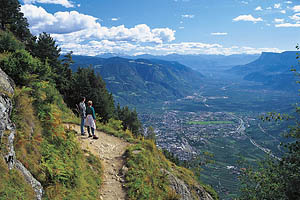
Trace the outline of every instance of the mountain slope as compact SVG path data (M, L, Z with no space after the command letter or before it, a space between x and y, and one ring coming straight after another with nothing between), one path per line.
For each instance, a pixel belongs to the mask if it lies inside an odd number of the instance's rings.
M203 75L177 62L164 61L153 59L149 60L145 59L137 59L135 60L116 57L105 59L97 57L77 56L72 56L76 64L71 67L76 70L78 66L86 67L90 64L92 65L96 72L99 72L106 83L108 90L113 93L114 96L117 101L124 104L133 103L150 103L154 101L179 98L192 93L194 89L199 88L203 79Z
M282 53L277 53L263 52L261 56L256 60L248 64L236 66L227 71L227 72L242 76L245 80L259 82L263 83L265 86L273 88L273 89L288 90L292 89L296 87L295 79L294 75L291 71L292 66L297 66L298 62L296 59L296 51L287 51Z

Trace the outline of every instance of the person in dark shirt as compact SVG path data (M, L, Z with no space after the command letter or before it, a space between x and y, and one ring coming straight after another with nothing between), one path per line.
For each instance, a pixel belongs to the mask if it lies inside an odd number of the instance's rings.
M85 125L87 126L87 130L89 135L89 137L93 137L93 139L98 139L98 138L95 134L96 126L95 122L96 120L95 111L93 107L92 106L92 101L88 101L88 107L86 109L86 121ZM91 133L90 131L91 128Z

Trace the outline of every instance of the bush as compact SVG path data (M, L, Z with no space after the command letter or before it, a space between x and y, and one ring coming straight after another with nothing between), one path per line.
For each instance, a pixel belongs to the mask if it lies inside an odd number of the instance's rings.
M36 79L41 80L48 80L51 75L50 67L46 64L44 64L37 59L32 57L26 50L16 50L16 51L3 58L0 62L0 68L9 76L15 81L16 85L25 86L25 85L29 85L29 83Z
M16 39L14 35L11 32L7 31L0 31L0 53L7 52L15 52L16 50L20 50L25 48L23 44L23 43Z

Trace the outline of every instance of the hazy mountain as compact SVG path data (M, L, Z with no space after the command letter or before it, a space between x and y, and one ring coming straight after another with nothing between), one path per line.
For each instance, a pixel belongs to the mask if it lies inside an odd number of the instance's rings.
M115 54L109 54L105 53L107 54L103 54L96 56L99 57L106 58L116 56L122 57L130 59L140 59L138 58L147 59L157 59L171 61L176 61L193 69L201 72L206 73L223 70L229 69L233 66L246 64L255 60L261 55L257 54L252 55L244 54L239 54L226 56L224 55L207 55L203 54L193 55L188 55L172 54L161 56L152 55L148 54L144 54L136 56L121 55Z
M99 72L106 83L108 90L112 92L117 101L123 103L149 103L155 101L179 98L192 93L195 88L199 88L203 79L203 75L177 62L173 62L154 59L149 60L147 59L129 59L117 57L109 58L105 58L82 56L72 56L75 63L72 67L75 71L78 66L85 67L92 65L96 72Z
M295 82L296 77L291 70L292 66L297 66L298 62L296 58L296 51L288 51L281 53L275 53L263 52L261 56L256 60L248 64L236 66L226 72L233 73L242 76L246 80L260 82L267 86L271 87L275 89L291 89L296 86Z

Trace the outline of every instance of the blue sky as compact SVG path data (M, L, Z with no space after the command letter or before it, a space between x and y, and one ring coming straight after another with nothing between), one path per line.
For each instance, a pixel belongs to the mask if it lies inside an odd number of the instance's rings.
M185 54L222 54L227 55L244 53L251 54L260 53L264 51L280 52L287 50L295 50L296 43L300 43L300 0L185 0L63 0L21 0L21 10L28 19L32 33L37 34L44 32L51 33L64 52L71 51L75 54L88 55L97 55L103 53L117 53L134 55L146 53L153 54L168 54L172 53Z

